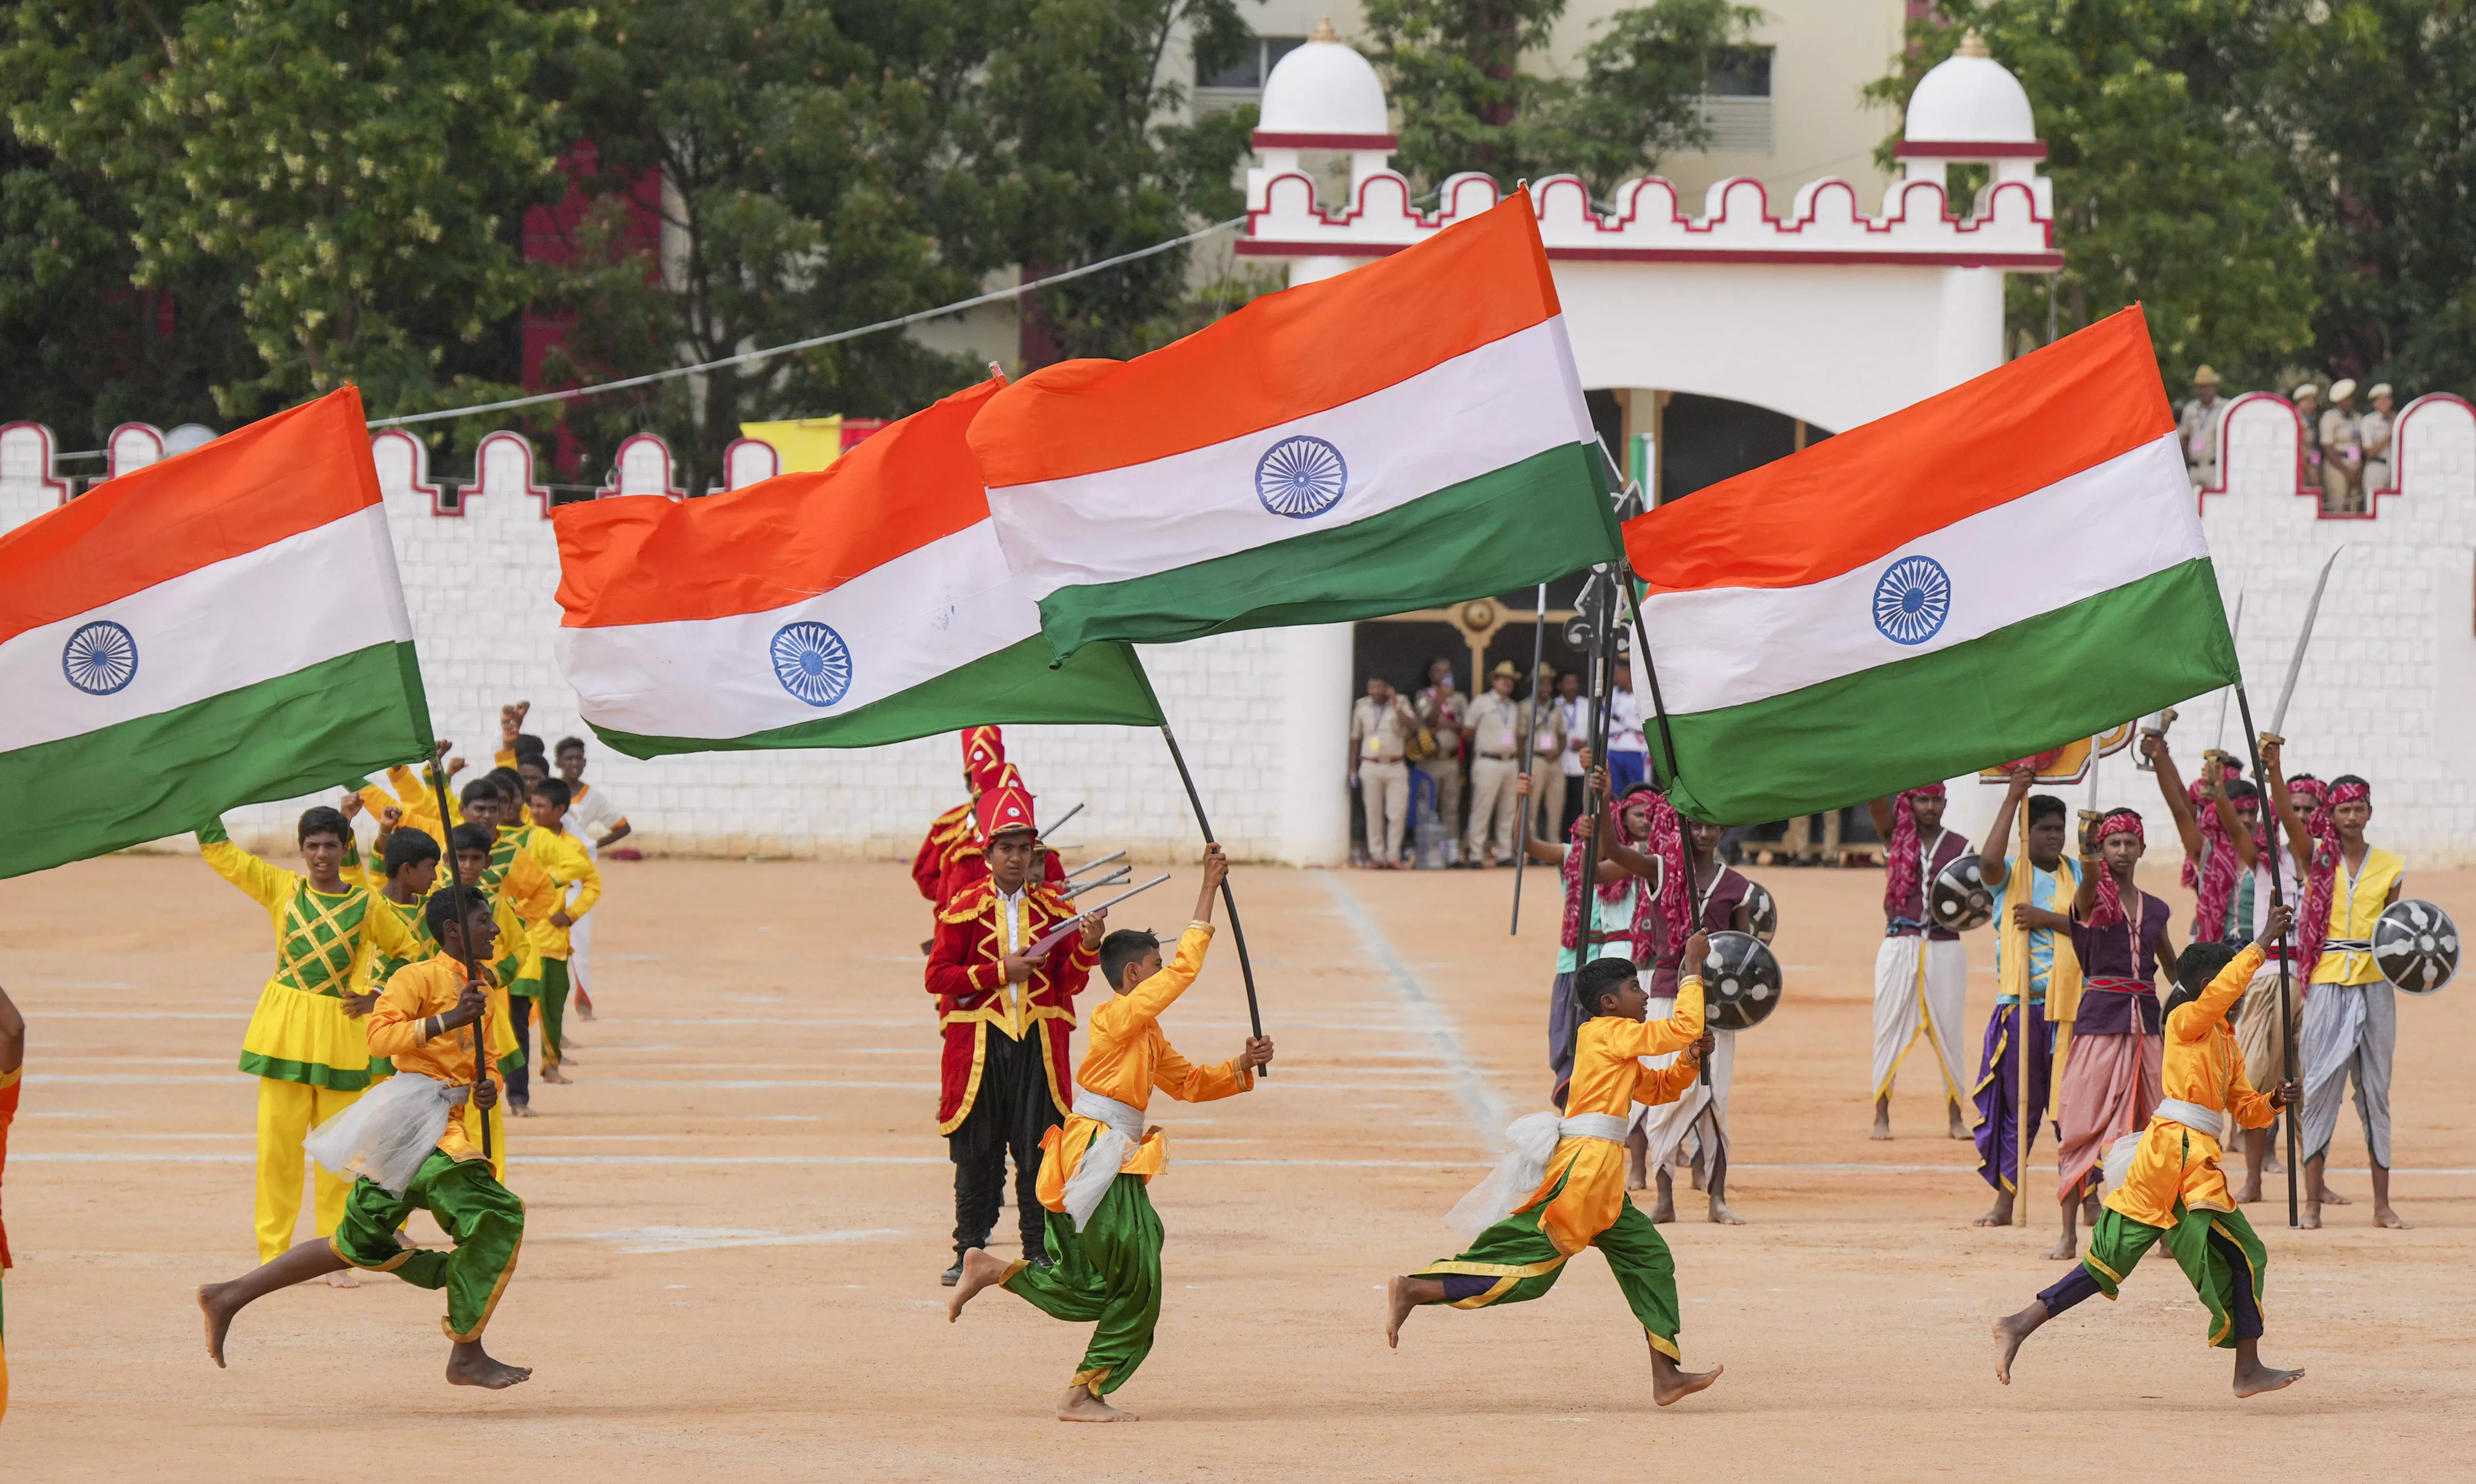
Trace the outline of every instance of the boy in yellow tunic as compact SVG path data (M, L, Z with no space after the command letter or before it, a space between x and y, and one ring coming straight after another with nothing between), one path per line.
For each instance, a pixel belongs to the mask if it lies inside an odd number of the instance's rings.
M466 765L461 757L441 762L453 744L443 738L434 743L436 757L419 771L400 764L387 770L387 788L366 779L354 792L374 816L383 818L389 808L399 809L401 823L439 839L464 817L452 794L447 802L452 814L442 829L438 816L438 782L451 779Z
M1163 1227L1148 1197L1148 1182L1167 1166L1162 1131L1143 1121L1154 1088L1186 1102L1212 1101L1248 1091L1275 1050L1270 1038L1249 1038L1240 1056L1217 1066L1196 1067L1171 1047L1157 1022L1199 974L1211 937L1213 901L1227 868L1222 849L1211 845L1194 919L1181 935L1175 961L1163 968L1157 939L1149 932L1120 931L1102 942L1100 966L1118 995L1089 1015L1087 1054L1076 1076L1077 1094L1071 1117L1045 1134L1037 1189L1046 1216L1047 1263L1001 1261L979 1248L963 1252L963 1272L949 1303L950 1323L978 1292L1000 1283L1056 1319L1098 1323L1084 1356L1055 1410L1061 1422L1134 1421L1101 1398L1128 1380L1151 1348L1161 1302Z
M312 1128L345 1108L370 1084L369 1049L358 1022L368 1006L357 994L373 952L410 958L421 949L394 915L374 910L374 893L346 881L340 871L352 827L334 807L305 810L295 831L308 875L278 868L235 846L218 821L200 829L197 835L206 863L266 909L276 935L276 972L265 985L244 1036L238 1069L260 1077L255 1226L260 1259L270 1259L289 1248L300 1206L304 1140ZM341 1217L348 1186L321 1170L316 1176L314 1214L319 1233L331 1233Z
M2225 1179L2218 1135L2230 1112L2242 1128L2266 1127L2297 1096L2293 1083L2283 1083L2266 1099L2249 1085L2232 1018L2252 977L2293 922L2292 909L2282 902L2270 910L2259 938L2237 953L2226 944L2193 944L2178 958L2176 987L2164 1013L2163 1100L2141 1134L2126 1137L2107 1158L2110 1181L2125 1157L2120 1146L2138 1138L2079 1265L2022 1310L1994 1323L1998 1380L2005 1385L2019 1345L2048 1320L2099 1292L2111 1299L2150 1246L2163 1240L2210 1313L2209 1345L2235 1349L2234 1391L2239 1398L2287 1387L2304 1373L2264 1367L2258 1356L2266 1251L2233 1200Z
M524 1225L523 1203L494 1178L460 1120L451 1118L401 1191L391 1191L365 1174L355 1179L344 1219L331 1238L303 1242L238 1279L200 1287L208 1352L221 1369L228 1327L241 1307L271 1292L349 1267L393 1274L418 1287L446 1290L448 1312L441 1325L453 1343L445 1375L450 1384L501 1389L528 1379L531 1369L508 1366L485 1354L480 1338L516 1265ZM494 1072L484 1076L475 1065L475 1042L487 1040L486 1027L467 1029L489 1016L487 957L495 931L485 906L469 893L434 894L425 908L426 926L443 952L404 968L390 979L368 1022L371 1051L393 1058L400 1076L445 1083L486 1110L496 1105L500 1092ZM454 1243L452 1250L403 1248L394 1236L414 1209L428 1209ZM464 922L455 920L458 903L469 908Z
M1442 1303L1471 1309L1541 1298L1553 1286L1569 1258L1588 1247L1599 1248L1649 1343L1654 1402L1666 1406L1713 1384L1725 1368L1692 1373L1679 1369L1679 1312L1671 1252L1649 1218L1629 1200L1625 1188L1625 1140L1642 1109L1672 1101L1694 1083L1713 1042L1703 1024L1704 994L1698 972L1680 978L1671 1018L1645 1023L1649 1002L1632 962L1599 957L1576 972L1574 989L1582 1013L1564 1117L1545 1112L1518 1122L1506 1132L1515 1151L1460 1209L1493 1206L1469 1216L1470 1225L1489 1223L1463 1253L1390 1281L1387 1341L1397 1348L1399 1326L1421 1305ZM1698 968L1708 956L1708 938L1698 930L1687 942L1681 964ZM1664 1071L1646 1067L1641 1057L1684 1051ZM1555 1142L1543 1166L1533 1147L1544 1147L1543 1133ZM1524 1187L1530 1192L1510 1213L1498 1216Z
M572 796L562 779L548 777L532 782L530 803L532 828L523 847L557 887L548 914L528 921L541 963L537 1003L541 1019L546 1080L563 1082L569 1079L557 1074L562 1058L564 1010L569 991L570 929L593 908L602 894L602 881L593 858L577 837L564 829L563 819Z

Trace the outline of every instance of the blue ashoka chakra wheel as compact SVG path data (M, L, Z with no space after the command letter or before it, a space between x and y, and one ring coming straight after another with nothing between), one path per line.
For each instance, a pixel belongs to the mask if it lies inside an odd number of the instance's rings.
M138 653L134 638L125 627L111 621L92 621L72 633L62 653L62 669L67 681L83 692L99 696L114 694L133 682L138 664Z
M788 693L806 704L820 708L832 706L846 695L853 678L853 664L848 645L834 630L818 622L796 622L780 628L771 641L770 655L777 678Z
M1296 519L1309 519L1327 511L1341 499L1348 482L1347 463L1335 446L1321 438L1303 435L1289 437L1273 446L1260 459L1254 477L1260 502L1269 512Z
M1932 557L1912 555L1895 561L1880 578L1873 599L1873 617L1876 628L1887 637L1901 645L1917 645L1931 639L1944 626L1951 606L1951 583L1945 569Z

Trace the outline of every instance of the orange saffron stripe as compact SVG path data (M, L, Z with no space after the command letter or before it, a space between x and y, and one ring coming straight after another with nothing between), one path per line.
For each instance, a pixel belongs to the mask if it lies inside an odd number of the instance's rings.
M224 434L209 444L101 483L87 493L0 536L0 641L130 596L189 572L339 520L381 500L359 393L350 385ZM316 582L321 575L303 571L297 580Z
M561 558L560 601L564 627L601 627L717 618L775 608L821 594L918 548L988 519L986 496L964 434L999 388L983 382L887 426L822 471L783 474L736 490L678 502L662 496L632 496L559 506L552 511Z
M1959 386L1635 518L1623 528L1628 556L1651 593L1720 587L1779 588L1803 585L1850 571L1933 531L2038 490L2174 432L2177 425L2163 389L2142 310L2137 305Z
M1521 194L1416 246L1326 280L1267 295L1189 336L1129 361L1080 359L1051 366L1006 387L974 427L972 443L990 489L1081 476L1206 447L1352 402L1558 314L1560 309L1529 198Z

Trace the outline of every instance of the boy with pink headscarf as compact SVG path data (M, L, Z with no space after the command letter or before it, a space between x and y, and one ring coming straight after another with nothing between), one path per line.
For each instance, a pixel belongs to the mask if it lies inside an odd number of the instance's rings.
M1957 932L1928 925L1927 898L1936 876L1970 850L1968 839L1943 827L1946 788L1937 781L1869 804L1875 829L1885 842L1887 930L1876 957L1872 1071L1875 1109L1872 1139L1890 1140L1890 1098L1897 1070L1920 1034L1931 1044L1946 1095L1949 1138L1972 1137L1962 1113L1965 1087L1961 1051L1968 971L1966 952Z

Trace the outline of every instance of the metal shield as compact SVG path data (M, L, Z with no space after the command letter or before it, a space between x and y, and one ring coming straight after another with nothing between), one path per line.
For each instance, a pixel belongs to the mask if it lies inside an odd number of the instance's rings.
M1972 853L1956 858L1936 877L1927 893L1927 912L1933 928L1963 932L1984 926L1992 920L1994 895L1985 882L1979 857Z
M2389 983L2402 992L2419 995L2436 993L2454 977L2460 954L2460 939L2453 920L2429 901L2407 899L2386 907L2375 925L2371 952L2381 973Z
M1701 970L1705 995L1706 1023L1712 1027L1742 1030L1759 1024L1778 1006L1783 985L1780 964L1769 946L1749 933L1726 931L1710 935L1709 952Z
M1778 910L1775 899L1762 885L1749 881L1745 903L1751 934L1766 945L1773 942L1778 925Z

